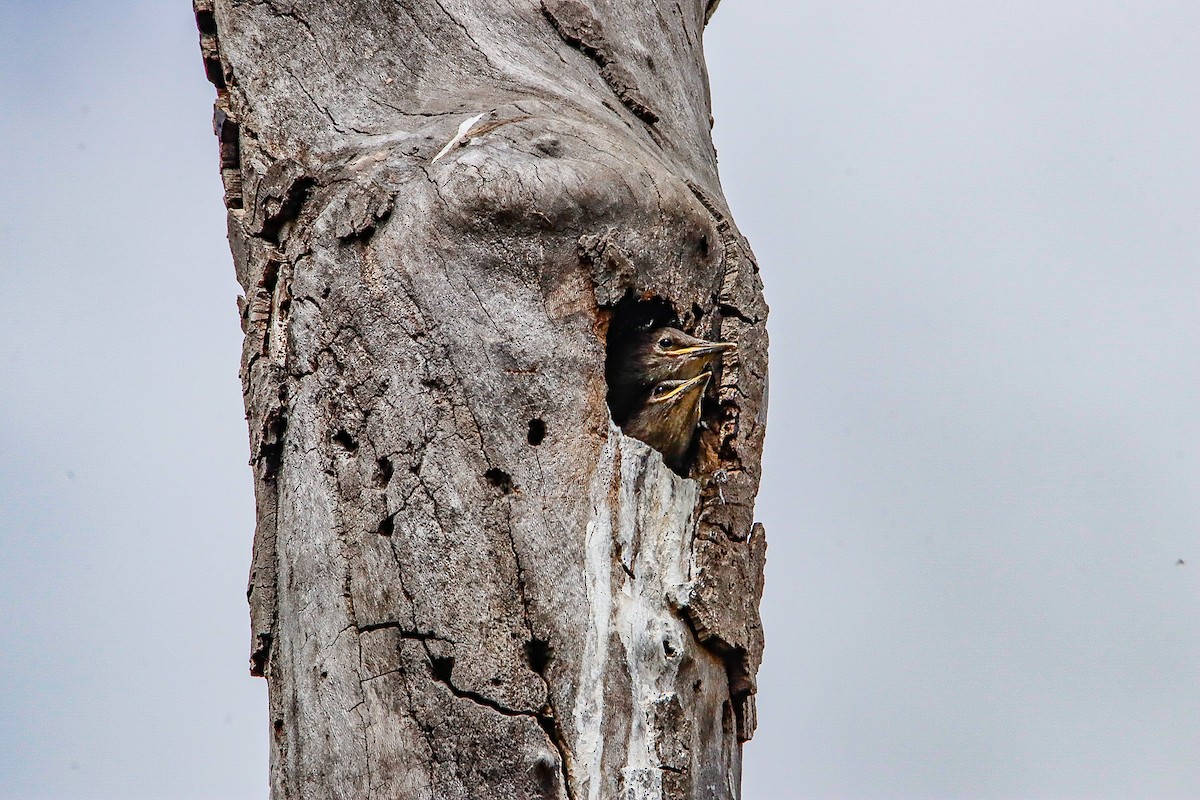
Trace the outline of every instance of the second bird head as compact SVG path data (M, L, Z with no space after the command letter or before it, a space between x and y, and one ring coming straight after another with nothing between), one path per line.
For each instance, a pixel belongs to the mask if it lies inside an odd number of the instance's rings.
M711 376L711 372L704 372L692 378L662 381L653 387L634 410L624 429L625 434L638 439L660 451L668 465L677 470L682 470L701 416L701 401Z

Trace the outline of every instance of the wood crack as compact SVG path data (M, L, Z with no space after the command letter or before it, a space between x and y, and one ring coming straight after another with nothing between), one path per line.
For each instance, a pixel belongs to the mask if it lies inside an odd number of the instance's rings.
M637 82L627 68L614 57L601 23L587 6L578 0L542 0L542 12L564 42L597 64L600 76L625 107L629 109L638 119L651 126L658 122L659 117L651 108L647 100L637 88Z

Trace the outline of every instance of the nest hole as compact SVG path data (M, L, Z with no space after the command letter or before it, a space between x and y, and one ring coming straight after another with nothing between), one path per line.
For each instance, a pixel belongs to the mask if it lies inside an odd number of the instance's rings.
M358 443L354 436L344 429L340 429L330 438L338 445L348 452L352 452L358 450Z
M532 670L540 675L544 675L552 656L549 642L534 636L525 643L525 654L529 665Z
M512 492L513 488L513 483L512 478L508 473L501 469L494 467L485 472L484 476L490 485L497 489L503 494L508 494Z
M375 483L378 488L386 487L392 478L394 471L394 466L391 460L385 456L377 459L377 468L375 478Z
M528 426L527 441L532 446L538 446L544 441L546 434L546 425L544 421L538 417L529 421Z
M663 326L677 326L679 322L678 314L670 302L660 296L638 297L631 290L612 307L607 331L605 372L608 404L614 423L624 428L637 399L625 389L624 373L638 340L650 331Z
M666 465L683 477L690 475L702 449L700 442L707 423L719 417L717 394L725 350L700 349L719 340L720 310L693 302L682 312L665 297L631 291L609 309L606 343L605 373L608 405L613 422L627 434L662 452ZM695 384L687 382L702 379L706 372L708 376L697 401ZM697 428L688 428L692 413L698 413Z
M450 686L455 661L454 657L450 656L442 657L433 656L430 660L431 664L431 671L435 679Z

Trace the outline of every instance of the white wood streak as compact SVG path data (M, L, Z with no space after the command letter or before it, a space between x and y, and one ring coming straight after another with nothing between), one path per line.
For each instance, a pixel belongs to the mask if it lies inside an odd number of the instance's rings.
M454 147L466 141L470 129L476 125L488 112L483 112L465 120L460 124L455 135L430 161L431 164L436 162L450 151Z
M616 442L611 432L591 484L592 519L588 522L585 546L585 583L590 613L590 623L584 647L579 686L574 713L577 740L578 762L587 769L580 778L589 800L600 800L603 787L602 779L604 703L604 676L607 664L609 632L612 614L611 570L612 512L610 506L610 491L614 477Z
M624 666L632 697L619 700L621 707L633 709L623 762L619 767L621 800L661 800L663 789L654 712L672 697L681 659L690 644L690 633L667 599L689 595L692 568L690 543L700 486L694 481L681 478L665 467L659 454L612 427L591 485L593 515L587 529L585 570L591 621L583 658L575 717L580 762L588 768L582 777L588 800L604 798L603 737L605 705L617 688L609 687L608 640L614 632L625 652ZM613 593L614 557L621 560L619 588Z

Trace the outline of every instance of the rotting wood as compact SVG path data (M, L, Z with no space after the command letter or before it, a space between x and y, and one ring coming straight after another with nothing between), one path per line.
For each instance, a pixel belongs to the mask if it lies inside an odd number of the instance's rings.
M258 508L251 582L252 670L269 681L272 798L565 798L569 800L739 797L742 743L754 733L754 683L763 643L758 614L766 536L752 521L765 419L766 313L757 266L722 197L709 130L711 116L701 40L715 0L295 0L195 0L204 69L218 91L214 120L245 334L242 370ZM605 401L605 335L614 307L643 297L666 303L689 333L739 344L711 380L696 463L686 478L612 424Z

